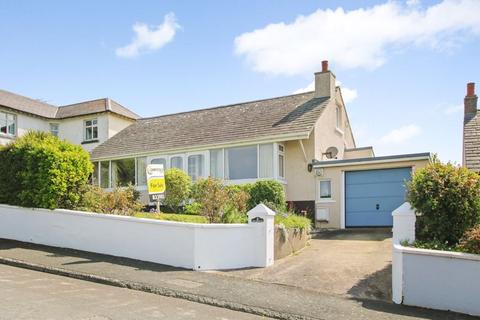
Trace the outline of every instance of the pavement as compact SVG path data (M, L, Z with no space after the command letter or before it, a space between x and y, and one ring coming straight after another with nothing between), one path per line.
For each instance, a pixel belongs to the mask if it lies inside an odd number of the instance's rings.
M380 319L475 319L465 315L396 305L383 301L342 296L301 287L253 280L214 272L198 272L134 260L116 257L5 240L0 240L0 263L96 282L168 296L273 318L284 319Z
M352 229L348 230L324 232L313 235L308 247L297 254L275 261L273 267L227 271L220 271L223 275L296 287L323 293L334 294L352 298L373 299L391 302L391 271L392 249L391 229Z
M0 320L7 319L60 319L82 320L89 319L95 320L110 319L190 319L206 320L213 319L231 320L265 319L261 317L198 303L122 288L105 285L34 271L4 265L0 265Z

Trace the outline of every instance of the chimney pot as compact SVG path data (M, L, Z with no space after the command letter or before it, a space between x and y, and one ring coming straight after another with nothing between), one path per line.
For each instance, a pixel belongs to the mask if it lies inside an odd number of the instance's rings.
M475 95L475 83L471 82L467 84L467 96L471 96Z
M322 60L322 72L327 72L328 70L328 60L324 60L323 62Z

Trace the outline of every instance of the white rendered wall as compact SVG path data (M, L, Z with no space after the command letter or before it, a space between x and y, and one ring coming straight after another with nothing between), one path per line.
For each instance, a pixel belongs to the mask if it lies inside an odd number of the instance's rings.
M273 264L273 223L274 213L261 204L249 212L249 221L257 217L261 218L263 222L249 222L249 224L196 224L135 218L131 217L99 214L57 209L58 210L37 209L0 205L0 238L8 239L93 252L147 261L196 270L221 269L252 267L264 267Z

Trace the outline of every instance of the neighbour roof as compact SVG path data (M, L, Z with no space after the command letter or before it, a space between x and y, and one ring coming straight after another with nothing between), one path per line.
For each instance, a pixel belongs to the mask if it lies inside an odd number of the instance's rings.
M475 114L469 114L465 116L464 123L464 140L463 145L465 166L471 170L478 172L480 172L480 113L478 112Z
M416 153L412 154L408 154L394 155L374 157L358 158L351 159L333 160L324 160L320 161L316 160L313 161L313 166L316 167L341 166L344 165L349 165L354 163L358 163L379 162L394 161L398 160L400 161L408 159L429 159L432 155L429 153Z
M60 119L96 113L109 111L131 119L137 119L139 116L116 102L108 98L104 98L90 101L82 102L65 106L56 106L43 102L3 90L0 90L0 105L8 108L24 112L38 116L51 119Z
M301 135L308 137L314 125L329 101L329 98L314 98L314 92L305 93L229 105L206 109L137 120L137 122L126 128L93 150L91 155L93 159L118 157L143 153L161 152L169 150L190 148L200 146L210 146L229 143L265 139L274 136Z

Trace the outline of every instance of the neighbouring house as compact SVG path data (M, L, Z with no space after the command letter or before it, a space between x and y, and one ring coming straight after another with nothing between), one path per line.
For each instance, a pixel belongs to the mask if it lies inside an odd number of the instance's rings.
M467 83L467 93L464 99L464 115L463 138L463 165L469 169L480 173L480 115L477 108L478 97L475 93L475 83Z
M134 122L139 116L111 99L105 98L63 106L56 106L6 91L0 89L0 145L4 145L31 130L50 132L54 135L80 145L89 152L94 148Z
M315 73L315 91L186 112L140 119L94 149L90 154L95 166L94 182L107 189L132 183L136 185L144 202L148 204L145 170L147 164L163 164L165 168L179 168L187 172L193 180L209 176L223 180L229 184L239 184L252 182L262 179L275 179L284 185L288 202L298 211L305 210L315 219L318 227L337 228L368 226L392 226L391 212L403 202L405 197L404 181L410 178L412 170L425 165L431 159L429 154L404 155L376 158L371 147L360 148L356 146L340 88L335 85L335 76L328 68L328 61L323 61L321 72ZM350 187L351 179L364 184ZM358 203L353 203L348 199L359 198ZM350 210L350 205L355 207L354 211ZM369 189L370 193L360 192ZM360 195L354 192L359 189Z

